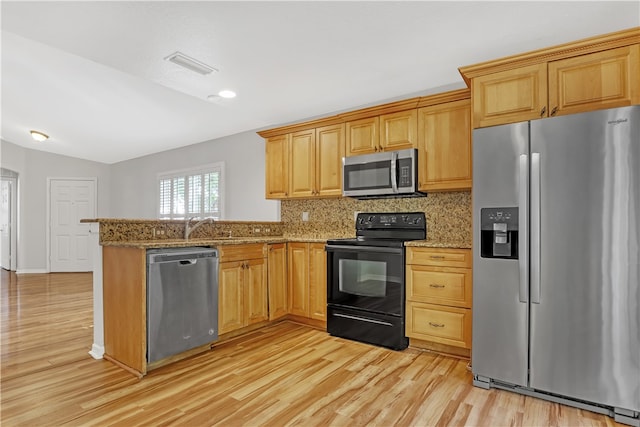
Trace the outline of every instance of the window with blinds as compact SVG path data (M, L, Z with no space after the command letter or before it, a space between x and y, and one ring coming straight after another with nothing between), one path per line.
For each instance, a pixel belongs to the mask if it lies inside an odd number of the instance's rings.
M218 219L222 217L223 194L222 189L224 166L222 162L193 170L179 171L160 174L158 178L159 186L159 219L184 219L194 217L212 217Z

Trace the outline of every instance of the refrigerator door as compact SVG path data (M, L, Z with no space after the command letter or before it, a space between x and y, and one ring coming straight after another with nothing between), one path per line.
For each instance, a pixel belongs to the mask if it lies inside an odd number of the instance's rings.
M535 121L531 122L531 263L530 386L535 389L640 412L640 214L640 106L635 106Z
M524 123L475 130L473 134L473 228L474 232L473 277L473 308L472 368L474 375L526 386L528 347L527 304L528 294L526 274L521 268L526 267L526 255L521 252L527 248L525 226L520 223L521 231L519 235L520 259L509 259L505 257L508 251L494 250L500 258L488 258L481 253L481 216L484 208L499 208L492 213L499 214L518 211L526 215L526 206L519 206L523 199L526 205L527 179L526 174L529 124ZM509 238L505 229L496 228L495 232L489 231L489 251L493 250L491 243L497 243L496 247L505 245ZM517 212L509 220L517 220ZM525 276L521 282L520 274Z

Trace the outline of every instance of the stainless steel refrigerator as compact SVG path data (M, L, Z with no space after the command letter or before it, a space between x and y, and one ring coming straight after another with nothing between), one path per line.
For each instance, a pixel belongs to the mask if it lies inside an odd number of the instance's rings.
M473 135L473 223L474 227L472 368L475 386L501 388L607 414L620 422L638 426L640 411L640 105L474 130Z

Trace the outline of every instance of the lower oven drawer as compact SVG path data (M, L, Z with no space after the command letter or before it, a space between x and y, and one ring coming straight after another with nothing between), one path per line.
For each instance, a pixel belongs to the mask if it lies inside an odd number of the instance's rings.
M404 335L405 327L403 317L361 311L343 307L337 307L329 305L327 309L327 332L333 336L340 337L385 347L397 350L405 349L408 345L408 338Z
M471 332L472 318L470 309L427 304L415 302L407 302L406 313L406 318L407 326L406 333L408 337L445 344L458 347L471 348Z

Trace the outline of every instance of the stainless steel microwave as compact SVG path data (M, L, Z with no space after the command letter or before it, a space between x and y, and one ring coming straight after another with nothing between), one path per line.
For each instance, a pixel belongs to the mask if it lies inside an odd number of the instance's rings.
M343 196L358 198L372 198L395 197L422 196L426 194L418 192L417 165L417 149L406 149L396 151L384 152L347 157L343 157Z

